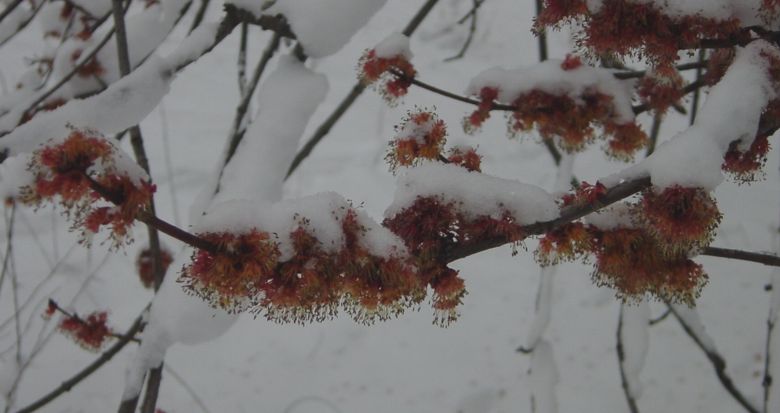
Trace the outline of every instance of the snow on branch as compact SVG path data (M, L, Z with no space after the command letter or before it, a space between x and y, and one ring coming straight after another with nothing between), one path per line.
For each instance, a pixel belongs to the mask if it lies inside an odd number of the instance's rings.
M635 151L647 144L647 137L635 122L631 104L632 92L630 83L617 79L611 70L584 65L577 56L569 56L564 60L550 60L528 67L510 70L499 68L487 69L472 79L466 91L467 95L477 96L480 102L476 111L463 120L466 131L477 129L489 116L495 102L513 107L509 120L509 130L515 133L536 128L545 139L555 140L560 147L568 152L582 150L585 145L595 139L594 125L600 127L605 135L612 136L607 143L607 152L616 158L630 159Z
M754 140L763 135L759 128L763 116L774 116L778 86L778 71L780 67L780 53L776 47L764 41L756 41L744 48L739 48L734 61L718 84L713 87L693 126L679 134L671 140L660 145L653 154L636 165L601 181L608 186L624 179L632 179L642 176L649 176L656 187L667 188L677 185L685 187L696 187L711 191L724 180L721 171L725 155L731 151L746 152L752 148Z
M312 114L324 99L328 89L327 79L322 75L311 71L291 55L281 58L276 68L263 83L258 92L257 116L247 128L243 138L230 161L225 167L220 182L220 187L214 202L226 201L233 199L257 199L269 201L277 201L282 199L282 185L285 172L296 152L298 144Z
M283 15L308 56L316 58L323 57L336 53L352 38L355 33L368 23L369 19L385 4L386 0L331 0L326 3L314 2L306 0L277 0L270 8L265 9L264 2L252 0L231 0L228 4L251 13L258 18L264 15L273 16L279 14Z

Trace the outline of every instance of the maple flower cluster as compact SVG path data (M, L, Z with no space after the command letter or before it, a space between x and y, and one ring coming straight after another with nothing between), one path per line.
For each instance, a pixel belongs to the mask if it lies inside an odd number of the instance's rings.
M377 47L366 51L358 63L359 78L362 83L368 85L375 85L375 87L388 103L393 104L400 98L406 95L413 79L417 73L410 61L410 53L390 47L384 47L381 42Z
M589 7L588 0L545 0L543 9L535 22L538 30L548 27L559 27L565 23L577 22L582 24L583 32L577 41L597 55L615 55L621 57L639 57L644 58L657 67L671 67L678 58L678 50L697 48L701 39L731 39L743 36L738 18L719 19L698 14L686 15L669 15L652 2L628 0L602 0L597 7Z
M67 138L59 142L52 143L34 152L28 168L34 173L34 182L22 190L22 201L28 204L39 205L45 202L60 203L73 221L72 228L82 230L82 241L88 243L92 235L98 232L101 226L109 226L114 245L118 246L128 241L130 229L137 214L149 207L156 187L147 181L136 179L115 167L116 148L107 140L95 132L74 129ZM113 204L109 206L98 206L97 201L102 199Z
M437 311L437 321L447 324L457 318L456 308L466 293L465 285L455 269L449 268L443 260L451 249L457 246L462 248L477 244L486 239L497 238L511 242L519 242L525 237L521 226L508 210L498 215L474 215L465 210L458 203L444 200L436 196L419 196L414 202L385 220L383 224L402 239L413 256L421 279L432 287L434 292L433 306Z
M146 288L153 288L155 283L154 258L151 248L144 248L139 254L136 260L136 268L138 272L139 278L142 284ZM174 259L171 254L167 249L160 247L161 270L164 274Z
M631 159L636 151L647 145L648 137L635 122L632 113L624 113L630 110L630 97L610 73L583 64L578 56L568 56L554 68L555 61L546 62L530 68L511 71L490 69L473 80L468 90L480 100L477 109L463 119L464 130L470 133L480 128L498 104L502 103L509 106L508 129L511 135L536 129L543 139L551 140L567 152L581 151L599 135L608 137L606 151L610 156L625 160ZM573 85L572 90L568 90L560 84ZM555 83L557 87L543 87L547 83ZM539 77L538 84L534 84L533 77ZM566 75L571 75L568 81L563 82ZM578 82L577 76L583 80Z
M355 208L346 208L332 213L340 228L341 245L337 248L324 244L318 237L316 227L306 218L298 215L296 227L289 233L290 251L283 256L278 237L256 228L239 233L226 232L197 234L214 246L213 250L197 249L193 255L192 262L184 268L179 281L191 292L207 300L211 305L221 307L231 312L252 311L274 321L303 323L322 320L335 316L340 306L358 322L369 323L399 314L406 308L420 303L426 296L426 285L420 278L405 251L381 255L373 253L362 241L368 230L362 223Z
M91 313L85 318L83 318L74 313L70 314L60 308L54 301L50 300L48 305L44 313L44 318L49 319L58 311L62 312L64 316L58 324L58 330L83 348L87 350L96 352L102 349L108 340L115 335L112 329L107 325L108 315L106 311L98 311Z
M466 146L459 146L450 148L445 156L445 148L447 132L446 124L434 112L424 109L418 109L406 115L401 124L396 126L396 136L390 140L388 152L385 158L389 165L391 171L395 173L399 167L408 167L416 165L425 160L449 163L461 166L470 171L480 171L481 165L481 157L474 148Z
M715 200L703 189L674 186L660 190L652 188L644 191L640 200L633 204L619 204L591 218L590 223L574 222L562 226L542 236L535 254L537 261L542 265L556 264L560 262L581 259L594 265L593 279L596 284L613 288L622 300L637 299L649 294L663 300L693 304L708 279L702 267L688 258L691 253L711 242L721 218ZM596 202L603 193L600 184L582 186L575 194L562 198L563 207L576 206Z

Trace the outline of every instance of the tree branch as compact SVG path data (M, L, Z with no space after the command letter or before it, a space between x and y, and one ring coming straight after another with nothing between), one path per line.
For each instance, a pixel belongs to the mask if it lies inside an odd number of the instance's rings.
M349 93L331 114L316 130L313 135L298 152L293 160L285 178L286 180L311 153L316 145L327 135L332 127L336 124L367 87L360 82L357 82ZM401 33L410 37L438 2L438 0L427 0L407 25Z
M621 381L621 386L631 413L639 413L637 402L630 390L624 367L625 355L622 333L623 327L623 304L621 304L617 329L616 353L617 353L619 370Z
M726 371L726 360L714 349L708 348L694 330L678 312L672 305L668 305L671 312L678 321L685 332L697 345L705 354L712 365L719 380L727 392L747 411L751 413L759 413L758 409L752 405L742 393L735 385Z
M65 381L58 387L31 404L17 411L17 413L30 413L39 409L55 399L64 393L69 391L109 361L129 343L130 343L138 332L140 332L143 326L142 316L138 316L129 329L120 337L118 341L94 361L79 372Z

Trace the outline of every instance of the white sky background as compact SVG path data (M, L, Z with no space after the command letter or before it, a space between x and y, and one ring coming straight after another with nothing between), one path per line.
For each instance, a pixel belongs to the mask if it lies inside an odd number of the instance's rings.
M365 328L345 318L309 326L278 325L244 315L222 338L196 346L173 346L165 362L188 381L212 412L465 412L530 412L529 357L513 352L524 341L533 313L539 270L532 257L533 240L513 258L507 246L457 262L469 290L458 321L445 330L430 324L434 316L428 305L394 320ZM544 147L528 137L509 141L501 114L495 113L476 136L464 136L459 123L473 108L415 89L395 108L388 107L375 92L367 91L285 185L285 198L336 190L378 220L392 199L396 181L382 160L394 126L412 106L435 107L450 130L449 143L479 146L485 172L551 189L557 173ZM178 77L163 104L142 123L157 189L158 215L184 226L188 208L218 161L238 102L235 64L239 31ZM109 253L97 244L89 253L77 246L68 254L77 235L68 233L65 219L50 210L17 210L14 255L22 299L27 297L58 261L56 274L39 289L22 318L32 320L23 347L32 348L42 324L39 317L49 296L66 305L90 277L72 306L81 314L108 307L112 325L122 331L151 298L135 277L134 259L144 242L145 229L136 226L136 242L121 253ZM553 293L553 314L546 336L554 354L558 372L558 404L560 412L627 412L620 384L614 338L619 306L611 291L595 288L590 281L590 267L572 263L559 268ZM469 9L471 0L442 0L412 39L413 60L422 80L460 93L472 77L490 66L517 66L537 61L536 40L529 34L533 5L531 0L488 0L480 11L478 32L464 59L446 63L442 60L457 53L466 35L467 25L446 29ZM769 294L762 289L772 271L766 266L699 257L712 279L700 299L699 311L707 331L729 363L729 370L737 385L757 403L761 398L762 359ZM640 409L644 412L689 411L738 411L735 402L724 392L705 357L672 318L649 329L649 343L641 381ZM771 249L771 228L777 226L777 152L770 154L766 181L748 186L723 183L715 192L724 217L715 242L719 246L757 250ZM421 1L390 0L342 51L309 65L328 77L329 93L315 113L304 136L305 140L355 83L355 65L362 51L405 25ZM17 407L38 398L96 357L55 333L26 374L19 391ZM115 410L121 395L123 372L135 350L128 347L107 366L41 412L98 412ZM0 70L10 86L22 69L23 58L36 55L38 32L31 30L0 51ZM591 182L625 166L607 159L597 147L575 160L574 175ZM199 411L188 393L166 373L158 406L170 413ZM5 376L13 362L13 327L0 329L0 376ZM251 28L249 71L271 35ZM562 58L570 48L566 34L558 33L551 37L551 57ZM7 283L0 296L0 324L12 314L10 289ZM671 137L688 123L680 117L664 124L661 139ZM172 50L183 36L189 17L163 48L164 54ZM652 317L662 313L663 306L651 302ZM217 18L221 4L213 4L209 21ZM164 236L164 243L174 250L180 246ZM648 115L639 118L649 127Z

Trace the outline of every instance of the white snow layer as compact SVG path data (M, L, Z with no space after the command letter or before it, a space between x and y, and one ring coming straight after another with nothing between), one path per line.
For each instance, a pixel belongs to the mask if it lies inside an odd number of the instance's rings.
M712 88L695 122L691 127L659 146L653 154L638 164L601 181L609 187L623 180L649 175L654 186L664 188L677 185L685 187L697 187L712 190L724 180L721 170L723 158L731 142L738 140L742 149L750 146L758 130L759 120L766 105L777 96L768 71L768 60L763 54L780 57L779 49L764 41L755 41L743 48L738 48L735 60L719 83Z
M188 248L178 254L169 269L159 291L155 294L149 314L148 323L141 336L142 341L132 361L126 369L125 386L123 393L123 400L130 399L140 394L146 371L161 364L168 348L175 343L193 345L209 341L221 336L233 325L238 316L219 309L213 308L200 298L186 293L177 282L177 271L190 262L192 250Z
M613 97L613 103L616 110L615 121L621 124L633 121L634 115L631 103L632 94L631 83L616 79L610 70L583 65L570 70L561 69L561 60L552 59L541 63L516 69L507 69L496 67L485 70L471 80L466 90L467 95L479 95L482 88L489 87L499 89L498 101L507 104L511 104L521 95L535 90L539 90L554 95L565 95L571 98L576 102L581 102L580 96L589 91L596 91Z
M270 14L281 13L286 17L292 30L303 47L308 56L316 58L323 57L336 53L347 43L357 31L367 24L371 17L385 4L387 0L277 0L275 4L266 11ZM262 1L254 1L254 6L251 10L256 16L261 14ZM241 1L242 6L253 2Z
M333 192L327 192L274 203L268 202L253 202L236 200L228 201L213 205L200 222L193 226L192 230L199 233L208 232L221 232L242 233L253 227L275 235L280 249L282 261L289 259L293 254L292 243L288 234L302 226L311 232L318 238L324 251L329 252L337 252L344 246L344 240L341 224L346 213L351 207L350 203L340 195ZM387 229L377 223L361 210L356 210L358 223L366 230L359 238L359 243L373 254L379 256L402 256L407 254L403 241Z
M705 329L705 327L698 313L695 308L691 308L686 305L671 304L672 309L675 316L690 329L690 330L698 339L702 346L710 352L716 352L717 350L714 342Z
M543 267L540 271L540 277L535 306L535 314L528 333L525 344L525 349L536 351L535 350L548 326L551 318L552 310L552 296L554 284L554 278L557 271L557 266Z
M642 300L638 305L621 305L622 317L621 338L622 339L624 359L622 363L625 377L629 393L635 399L640 399L642 392L642 387L639 378L641 371L644 366L647 354L649 342L649 334L648 330L650 315L650 309L646 300Z
M504 211L509 212L519 225L524 225L553 219L558 216L558 208L553 197L548 193L539 187L493 176L477 172L470 172L459 166L434 162L428 162L417 166L405 169L398 180L393 203L385 210L385 216L391 218L414 203L418 197L436 197L440 202L457 204L457 208L470 217L483 216L500 217Z
M387 37L374 47L374 51L377 58L390 58L401 55L408 60L411 60L413 56L410 46L410 40L408 36L406 36L399 32L394 32Z
M558 370L556 364L552 347L548 341L542 340L536 346L531 357L529 375L530 386L532 390L533 404L536 413L558 413L558 408L555 390L559 380Z
M220 190L213 203L236 199L279 201L282 197L282 187L287 170L296 153L300 139L313 113L325 97L328 89L328 83L326 77L310 70L291 55L280 58L277 68L263 83L258 92L258 103L257 116L248 127L243 138L230 162L225 167L220 183Z

